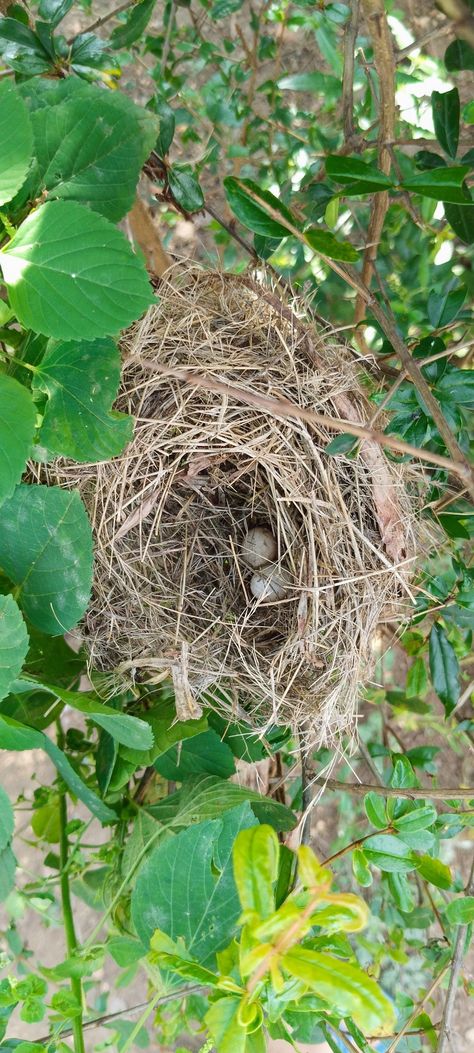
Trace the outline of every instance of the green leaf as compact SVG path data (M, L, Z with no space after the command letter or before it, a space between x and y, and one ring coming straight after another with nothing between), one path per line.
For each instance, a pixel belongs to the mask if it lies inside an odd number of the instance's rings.
M156 145L156 150L160 157L165 157L168 152L173 140L175 131L175 115L173 110L167 101L155 95L148 105L159 118L159 130Z
M406 688L406 694L407 698L418 698L426 693L428 682L426 667L423 658L417 656L412 663L407 673Z
M25 469L26 462L30 454L36 426L36 411L29 391L13 377L0 373L0 505L11 496Z
M108 706L100 700L84 692L72 691L61 687L48 685L31 680L18 680L13 685L13 689L20 692L25 690L29 691L34 686L37 691L42 691L59 699L67 705L89 717L94 723L101 727L118 742L137 750L149 750L153 744L153 734L150 725L140 718L127 714Z
M112 936L107 943L106 948L114 960L120 967L124 968L132 964L141 959L144 955L144 950L143 946L137 939L127 936Z
M334 455L343 454L350 454L354 452L358 445L359 440L353 436L346 433L342 433L338 435L328 443L324 450L326 454Z
M329 155L325 160L327 176L345 186L344 194L361 194L387 190L393 187L393 181L374 165L366 163L357 158L351 157L343 157L336 155Z
M395 1020L394 1008L382 992L376 982L360 968L326 954L313 951L303 947L295 947L284 955L282 963L285 970L302 981L321 998L330 1004L332 1010L344 1016L350 1015L359 1027L368 1031L376 1029L391 1031Z
M156 0L140 0L140 2L135 3L132 8L127 14L126 19L111 32L109 42L111 47L115 49L128 48L140 38L146 27L152 15Z
M0 141L1 145L0 168L0 205L10 201L21 187L26 177L32 156L33 136L27 111L25 105L14 84L11 80L3 80L0 84Z
M0 568L17 585L16 596L20 605L31 622L44 632L54 635L62 634L75 626L83 615L88 603L92 579L92 534L86 512L78 493L54 487L21 484L10 499L4 503L0 525Z
M223 742L215 731L210 729L174 746L168 751L160 756L154 763L156 770L167 779L182 782L190 775L204 772L224 778L228 778L235 773L235 765L233 755L229 746Z
M437 813L435 808L430 805L415 805L410 811L398 817L393 819L392 824L400 833L403 838L405 832L413 833L417 831L423 830L433 825L437 818Z
M426 880L437 887L444 889L448 889L452 887L452 875L449 867L438 859L435 859L428 855L422 855L416 858L416 868L420 875Z
M116 821L116 815L82 780L73 768L65 755L48 736L37 730L23 725L8 717L0 715L0 749L12 751L20 751L34 749L42 749L50 758L72 793L102 822Z
M448 47L444 56L444 63L448 71L469 70L474 71L474 49L470 43L466 40L460 39L455 39Z
M304 238L308 245L316 251L332 259L341 260L348 262L356 262L359 257L358 251L348 242L341 242L330 232L314 228L304 230Z
M192 213L201 210L204 206L204 196L198 180L190 165L182 165L174 164L168 171L168 185L175 201L185 212Z
M14 815L12 806L9 797L0 784L0 851L6 848L12 838L14 829Z
M21 671L28 649L29 642L26 626L20 611L15 601L11 595L0 595L0 701L8 694L14 681Z
M401 188L438 201L466 205L466 192L463 186L464 180L469 171L469 166L454 166L450 167L442 167L422 172L403 181Z
M448 155L454 159L457 152L459 138L460 104L458 89L455 87L449 91L441 93L434 90L431 97L434 128L437 140Z
M387 883L396 905L403 913L411 913L415 905L415 900L412 888L408 879L404 873L389 873L387 877Z
M291 811L280 803L264 797L254 791L237 785L211 775L198 775L187 780L181 790L155 805L148 807L147 812L161 823L169 823L175 828L186 826L219 816L245 802L249 802L254 813L260 822L268 823L278 831L292 829L296 824L296 818Z
M215 21L228 16L238 11L243 6L243 0L215 0L211 7L210 14L211 18Z
M151 290L143 264L134 255L124 236L104 218L76 203L55 201L45 204L29 215L2 251L0 260L12 307L23 325L40 333L62 339L90 339L111 334L128 325L140 315L152 301Z
M373 881L373 877L367 862L366 857L362 848L356 848L352 854L352 866L355 879L362 887L369 887Z
M48 71L51 66L51 59L42 44L38 36L26 25L14 18L5 17L0 19L0 53L11 68L20 73L30 76Z
M153 851L138 877L132 896L132 918L139 937L147 947L155 929L160 929L175 941L182 936L187 953L204 966L214 967L216 952L223 949L230 941L240 913L240 906L232 871L232 846L240 830L255 825L256 820L249 805L245 803L225 814L221 819L197 824L158 845Z
M270 826L262 825L241 832L236 839L233 850L233 861L234 877L243 911L255 911L263 919L268 918L275 909L275 894L274 889L278 874L279 854L279 844L276 833Z
M40 0L38 10L41 18L50 23L55 27L61 22L73 5L74 0Z
M393 835L381 834L369 838L364 843L364 852L369 862L386 872L393 873L401 873L415 870L417 863L416 858L413 853L403 842Z
M261 188L253 180L225 177L224 182L225 193L230 207L242 224L254 232L265 237L280 238L288 236L292 228L299 226L298 222L292 214L275 195ZM284 222L281 223L269 216L265 210L265 204L280 215ZM256 195L262 204L257 203L250 194Z
M208 1010L205 1016L205 1021L219 1053L247 1053L247 1031L239 1022L238 1015L242 1000L237 996L229 996L218 999Z
M52 454L69 457L80 462L107 460L119 454L131 438L133 431L132 417L110 410L116 396L120 381L121 364L118 349L111 337L89 343L49 343L45 353L34 374L33 381L33 394L44 393L48 396L38 441Z
M444 208L446 219L456 234L464 243L469 245L474 242L474 211L470 206L465 207L455 204L451 204L444 202Z
M468 290L464 287L460 286L459 288L443 293L439 293L434 290L430 291L428 299L428 315L430 323L435 329L448 325L457 315L463 304Z
M446 908L445 915L450 924L463 925L470 924L474 919L474 896L464 896L451 901Z
M444 629L439 623L435 623L431 630L429 641L429 658L431 677L434 689L442 702L447 716L452 712L460 696L459 671L459 663L453 648L447 637Z
M379 829L387 828L388 820L385 802L383 797L374 792L369 792L364 799L364 805L367 816L372 825Z
M277 85L280 90L302 91L327 95L329 90L333 93L335 89L340 91L340 81L335 77L318 71L309 72L284 76L277 81Z
M8 896L15 886L15 881L16 859L10 846L8 844L4 849L0 851L0 903L5 901Z
M41 92L48 104L35 109L31 116L35 145L36 160L32 175L35 196L46 190L49 200L57 198L84 203L114 222L120 220L132 206L141 169L150 154L156 139L159 124L151 111L138 107L122 93L106 92L76 79L71 84L64 80L55 85L54 91Z

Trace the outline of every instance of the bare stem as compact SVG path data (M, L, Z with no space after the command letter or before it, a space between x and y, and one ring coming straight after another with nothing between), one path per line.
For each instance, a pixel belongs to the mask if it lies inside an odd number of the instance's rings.
M66 794L64 790L60 795L59 804L60 834L60 884L63 918L68 956L71 957L78 948L70 893L68 861L67 812ZM74 1053L85 1053L85 1048L83 1032L83 1021L82 1008L83 1004L82 985L80 977L72 976L70 981L71 991L80 1008L80 1014L72 1020L72 1033L74 1040ZM61 747L63 740L62 728L58 720L58 743Z

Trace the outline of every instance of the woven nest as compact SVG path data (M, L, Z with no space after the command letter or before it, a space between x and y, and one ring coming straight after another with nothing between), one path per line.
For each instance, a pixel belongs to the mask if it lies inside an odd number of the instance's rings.
M179 717L198 715L204 697L234 717L244 711L260 726L289 722L304 729L308 741L326 741L353 723L359 685L371 675L373 634L384 611L406 611L408 574L412 563L412 518L400 466L390 464L375 443L364 441L358 457L330 456L323 451L335 432L305 417L305 411L363 422L375 412L360 389L356 366L346 350L325 333L318 335L298 321L290 309L249 279L173 268L160 285L160 301L123 338L124 369L117 408L136 417L134 437L122 456L98 465L63 464L55 469L55 482L79 487L93 522L96 550L94 591L83 629L93 668L112 674L110 682L158 681L172 676ZM252 593L252 570L245 558L246 534L257 526L271 532L277 546L270 563L282 588L258 598Z

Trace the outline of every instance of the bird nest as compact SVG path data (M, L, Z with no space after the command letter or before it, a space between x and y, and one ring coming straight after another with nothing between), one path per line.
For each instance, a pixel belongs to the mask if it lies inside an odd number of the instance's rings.
M386 608L406 610L408 572L412 562L412 517L400 466L390 463L373 441L363 441L357 457L327 455L325 448L334 435L324 417L366 422L374 412L359 386L357 364L329 332L315 333L272 293L246 278L172 267L160 284L160 300L122 337L123 375L116 407L135 416L134 438L120 457L95 465L61 464L54 469L55 483L79 487L92 520L95 536L95 576L92 601L85 618L84 632L92 666L123 682L173 680L178 717L198 716L202 703L217 705L232 717L246 713L259 727L286 722L303 728L310 743L326 741L353 723L360 684L371 675L373 634ZM257 538L257 554L248 550Z

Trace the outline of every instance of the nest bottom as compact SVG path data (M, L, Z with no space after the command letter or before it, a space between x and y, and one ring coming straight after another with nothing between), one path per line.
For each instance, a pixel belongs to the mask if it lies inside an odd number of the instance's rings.
M342 417L348 405L360 421L369 415L351 359L328 335L311 333L249 283L196 270L171 272L160 288L160 302L123 338L124 368L117 408L135 415L135 436L122 456L102 465L59 465L53 481L80 488L92 519L96 541L95 589L84 627L92 665L118 679L155 681L172 676L179 717L197 716L203 696L234 718L245 711L262 729L273 723L298 723L311 743L324 741L352 725L360 683L370 674L372 636L386 604L404 609L405 572L399 566L412 538L401 472L368 443L365 458L329 457L324 451L332 433L297 418L298 406ZM284 586L278 598L255 598L251 586L252 574L244 555L246 533L255 526L270 529L278 547L274 562ZM269 396L288 399L295 405L295 417L281 418L265 403ZM387 506L390 510L390 542L387 546Z

